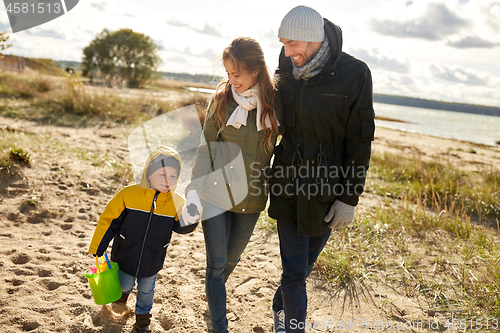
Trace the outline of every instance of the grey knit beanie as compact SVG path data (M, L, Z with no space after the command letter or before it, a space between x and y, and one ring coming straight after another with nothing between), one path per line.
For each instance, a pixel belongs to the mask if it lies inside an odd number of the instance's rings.
M176 170L179 175L180 169L179 161L175 158L170 156L166 156L162 154L158 156L149 163L146 178L149 179L152 174L157 170L160 168L168 166L173 168L176 169Z
M309 7L303 6L297 6L288 12L282 20L278 33L278 38L309 42L323 42L324 38L324 21L321 15L315 10Z

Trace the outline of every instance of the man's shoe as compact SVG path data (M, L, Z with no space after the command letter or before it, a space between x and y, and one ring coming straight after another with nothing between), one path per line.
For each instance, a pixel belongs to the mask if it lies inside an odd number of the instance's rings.
M279 310L281 311L275 312L273 309L274 332L275 333L286 333L285 326L285 315L284 310Z

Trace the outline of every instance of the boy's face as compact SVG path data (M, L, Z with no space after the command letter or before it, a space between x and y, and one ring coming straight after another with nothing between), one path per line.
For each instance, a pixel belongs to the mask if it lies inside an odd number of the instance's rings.
M166 193L170 191L170 188L175 186L179 177L175 168L168 166L164 167L160 168L153 172L149 178L150 186L155 189L163 193Z

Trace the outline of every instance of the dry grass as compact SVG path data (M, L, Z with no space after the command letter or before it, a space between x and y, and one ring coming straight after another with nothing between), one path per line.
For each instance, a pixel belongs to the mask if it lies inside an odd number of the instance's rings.
M35 72L24 74L20 74L0 71L0 96L11 98L39 98L43 96L43 94L56 88L56 86L53 81Z
M184 100L173 102L160 98L132 98L122 97L110 90L100 90L88 91L78 76L68 76L64 78L41 75L35 72L21 74L0 72L0 95L3 99L3 103L0 102L0 114L7 117L33 120L45 124L82 127L91 126L108 126L113 123L128 124L135 124L143 122L169 111L193 104L206 105L207 94L190 94Z
M489 223L495 226L500 215L500 171L487 165L476 171L468 171L457 168L450 163L439 163L435 161L427 161L418 155L407 157L387 153L382 155L373 154L371 163L376 172L378 179L372 179L370 185L373 189L381 195L396 198L407 197L411 200L420 200L424 205L433 209L438 212L444 211L455 216L470 216L482 222Z
M499 215L500 180L498 171L487 167L481 172L464 171L451 166L423 160L418 156L405 158L400 156L386 154L373 156L371 167L378 172L370 174L367 180L369 190L385 197L386 203L362 217L357 217L351 227L334 231L318 260L317 269L336 290L334 297L344 296L344 306L347 299L352 307L363 297L368 303L373 301L373 286L383 285L401 298L408 298L415 304L422 314L439 320L441 327L454 319L483 321L500 317L500 240L497 223ZM386 299L379 307L390 318L400 318L405 311ZM260 227L270 232L276 231L275 221L261 216ZM478 220L494 222L493 226L488 223L478 224Z
M203 83L190 82L184 81L180 81L165 79L158 79L154 80L150 80L148 86L149 87L155 87L163 89L171 90L172 89L180 89L184 90L187 87L201 88L208 89L214 89L214 85Z

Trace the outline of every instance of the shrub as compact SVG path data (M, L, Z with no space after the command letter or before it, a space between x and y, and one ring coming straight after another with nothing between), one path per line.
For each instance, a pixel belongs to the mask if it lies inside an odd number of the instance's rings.
M26 165L30 164L31 160L29 152L20 148L11 148L9 155L11 159L20 163Z

